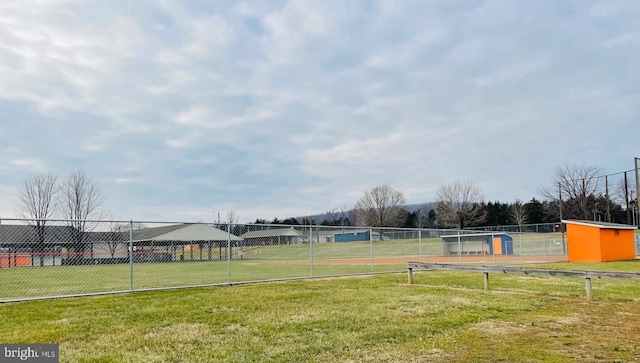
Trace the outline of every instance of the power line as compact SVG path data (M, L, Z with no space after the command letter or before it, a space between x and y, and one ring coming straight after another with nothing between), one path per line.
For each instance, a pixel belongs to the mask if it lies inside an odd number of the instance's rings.
M618 172L596 176L587 177L583 178L571 179L566 179L567 182L572 182L581 181L589 179L598 179L611 176L620 175L630 172L632 172L636 170L634 169L629 169L629 170Z

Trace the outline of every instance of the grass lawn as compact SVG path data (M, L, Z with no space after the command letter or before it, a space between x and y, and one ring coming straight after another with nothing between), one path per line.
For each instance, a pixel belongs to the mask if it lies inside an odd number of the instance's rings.
M201 261L178 263L155 263L133 264L133 290L143 289L235 283L267 280L371 273L372 269L370 264L346 264L314 265L312 270L307 260L288 261L248 259L234 260L229 264L225 261ZM123 291L129 290L131 285L129 264L108 265L58 266L0 269L0 301L22 298ZM374 266L374 272L401 271L406 269L406 264L386 264Z
M226 249L199 250L185 253L185 262L178 262L178 255L173 256L175 263L135 263L133 269L133 289L159 288L219 284L278 279L400 271L406 269L406 264L381 260L396 257L410 257L419 262L421 256L439 256L442 252L441 238L424 238L420 241L415 239L367 242L327 243L266 246L244 246L242 261L236 255L230 265L219 257L227 255ZM122 291L131 289L130 268L128 264L110 265L56 266L7 268L0 269L0 301L22 298ZM514 241L514 250L527 250L522 262L532 253L546 256L550 253L557 255L561 252L553 240L559 237L553 234L538 235L534 234L522 234L522 240ZM487 263L497 262L487 256ZM376 262L372 265L368 261L373 257ZM239 251L239 247L234 247L233 254ZM347 260L359 259L358 264ZM313 266L309 265L313 256Z
M497 361L564 362L607 362L640 360L640 281L594 280L594 301L584 299L584 280L575 278L539 277L494 274L491 278L491 291L483 292L482 274L448 271L415 272L415 285L406 285L406 274L397 274L175 290L2 304L0 308L0 343L60 343L61 362L364 362L493 362ZM640 260L614 264L594 264L587 269L640 271ZM588 268L572 264L553 264L557 268Z

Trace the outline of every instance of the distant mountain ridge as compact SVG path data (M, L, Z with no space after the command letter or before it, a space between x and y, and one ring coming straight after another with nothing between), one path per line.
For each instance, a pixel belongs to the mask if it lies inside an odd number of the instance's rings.
M304 220L308 220L312 221L316 224L320 224L324 221L330 222L344 215L348 218L353 222L355 212L354 208L346 211L328 212L312 215L293 217L301 223ZM424 209L428 213L431 209L435 210L438 202L426 202L424 203L416 203L404 205L404 207L409 213L413 213L420 209Z

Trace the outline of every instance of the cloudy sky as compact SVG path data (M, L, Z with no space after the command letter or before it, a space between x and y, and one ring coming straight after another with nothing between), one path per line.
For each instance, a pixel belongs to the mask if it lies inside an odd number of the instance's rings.
M405 192L408 203L432 202L439 186L457 180L472 180L483 189L487 200L509 201L539 197L540 188L549 184L555 167L567 163L597 165L609 172L631 169L640 148L640 1L557 1L256 1L4 0L0 8L0 217L15 217L17 187L30 171L54 171L62 176L81 169L102 187L106 207L114 218L183 221L211 221L232 208L243 222L321 213L333 208L351 207L365 190L385 183Z

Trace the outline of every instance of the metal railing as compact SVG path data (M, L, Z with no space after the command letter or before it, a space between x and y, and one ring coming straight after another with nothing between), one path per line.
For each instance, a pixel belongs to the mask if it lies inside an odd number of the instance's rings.
M521 263L566 261L566 248L561 233L510 233L423 229L374 228L367 227L287 226L281 225L114 221L0 219L0 302L58 297L202 286L224 285L264 281L405 271L407 261L471 263Z
M410 285L414 283L413 271L426 270L430 271L447 270L471 272L482 272L484 276L484 290L489 290L489 273L508 274L522 274L530 276L576 277L585 279L586 298L590 301L592 297L592 279L640 279L640 273L635 272L603 271L573 270L542 269L520 268L500 266L461 265L451 264L435 264L415 262L408 262L408 282Z

